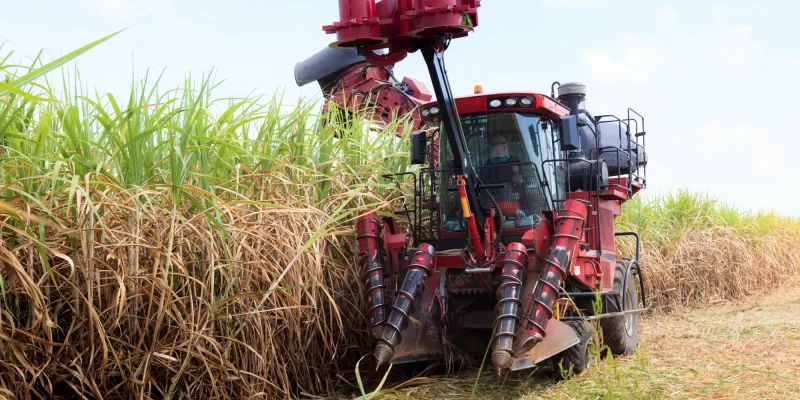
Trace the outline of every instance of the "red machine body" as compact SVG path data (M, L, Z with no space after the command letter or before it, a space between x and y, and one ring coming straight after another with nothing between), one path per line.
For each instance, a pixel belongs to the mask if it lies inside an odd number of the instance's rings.
M532 112L544 115L552 119L556 120L561 117L570 115L570 109L560 103L549 96L532 92L506 92L504 93L478 94L456 98L455 103L460 114L465 114L484 113L497 110L515 111ZM492 100L497 99L513 98L528 98L532 100L531 106L522 106L520 103L515 106L508 106L504 105L500 108L495 109L489 106ZM438 102L434 101L421 105L422 109L429 111L423 119L429 124L436 125L441 121L440 115L430 114L430 108L438 106Z
M327 115L333 105L346 112L370 120L381 131L391 122L401 118L405 125L410 124L413 130L418 130L424 127L420 113L419 106L431 100L432 96L425 84L415 79L406 77L400 80L395 77L392 66L385 67L372 65L362 56L358 56L355 51L326 49L297 64L295 71L297 83L301 86L316 80L323 90L325 100L322 111L323 115ZM404 126L400 125L396 130L397 136L402 134Z
M373 66L365 62L354 65L341 73L336 84L330 91L323 109L323 114L327 113L331 103L354 114L368 118L377 124L381 129L391 122L400 118L410 118L410 123L415 131L423 128L423 124L418 107L431 99L431 95L424 83L412 78L405 78L398 82L387 68ZM400 125L396 132L398 136L402 134L404 128Z
M340 20L322 28L327 33L337 35L337 41L331 43L331 47L342 48L352 48L362 46L369 50L388 48L390 52L385 55L378 55L370 51L365 54L371 65L382 66L392 65L405 58L408 52L416 49L422 39L429 39L445 32L452 38L464 37L478 25L477 9L480 5L480 0L379 0L339 0Z
M338 36L331 48L354 49L366 62L337 69L332 98L363 105L354 95L376 91L388 83L401 94L379 96L385 111L376 120L387 121L391 113L414 113L414 127L429 127L434 136L419 132L412 135L412 153L412 160L427 160L415 179L414 208L379 219L375 213L362 214L357 224L359 255L369 308L370 329L377 342L374 353L377 366L445 358L445 342L477 357L492 346L492 362L499 372L533 367L548 359L569 363L576 373L588 366L588 319L599 319L609 346L614 354L631 354L638 344L638 314L646 308L643 278L637 257L624 260L616 251L615 240L622 235L638 238L633 232L615 232L614 223L623 203L645 186L644 118L630 108L625 119L605 115L594 117L585 109L585 85L554 83L550 96L525 91L452 97L442 57L450 40L468 35L477 25L477 0L340 0L340 21L323 29ZM413 80L400 87L386 68L419 49L427 63L437 101L424 103L429 95ZM410 111L406 95L420 106ZM600 313L592 302L601 298ZM408 179L407 172L394 179ZM327 69L311 76L332 72Z
M391 122L399 118L410 118L412 129L417 130L421 129L423 125L418 107L425 102L429 102L432 96L424 84L416 79L406 77L399 82L395 79L387 68L373 66L364 61L347 69L340 74L337 82L327 97L327 101L323 107L323 113L327 113L331 102L353 114L357 114L370 119L382 128ZM397 135L402 135L403 126L397 128Z

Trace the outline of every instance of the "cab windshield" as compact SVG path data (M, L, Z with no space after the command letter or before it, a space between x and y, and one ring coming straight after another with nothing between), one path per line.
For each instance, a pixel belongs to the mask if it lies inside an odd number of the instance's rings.
M491 187L478 192L479 200L484 206L488 206L489 196L497 202L504 218L502 229L516 229L530 226L541 212L551 208L553 198L548 186L543 186L541 181L546 180L560 187L560 180L553 172L553 163L543 164L544 160L555 159L557 154L552 138L552 123L547 119L532 113L504 112L461 114L460 119L471 160L481 183ZM440 130L440 167L441 171L440 196L442 204L442 225L445 230L460 232L465 229L457 193L447 189L455 186L454 176L450 171L454 168L452 152L443 125Z
M504 163L523 163L532 162L540 166L543 159L543 152L539 130L540 116L535 114L508 112L468 114L461 116L461 123L473 164L477 168ZM440 164L442 169L448 169L453 168L453 156L443 125L440 134L441 139Z

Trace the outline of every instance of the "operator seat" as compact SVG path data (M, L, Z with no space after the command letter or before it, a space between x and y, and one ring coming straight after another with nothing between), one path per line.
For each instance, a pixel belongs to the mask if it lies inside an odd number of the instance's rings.
M532 225L535 221L535 217L548 208L546 198L540 183L535 164L527 160L525 153L525 147L518 134L507 135L518 140L512 141L507 140L505 135L497 133L492 136L492 143L488 165L479 169L479 175L483 184L490 185L503 184L502 188L487 189L488 193L499 203L501 213L504 217L503 229L515 229ZM489 205L490 200L488 194L484 204ZM502 129L493 129L490 131L502 132Z

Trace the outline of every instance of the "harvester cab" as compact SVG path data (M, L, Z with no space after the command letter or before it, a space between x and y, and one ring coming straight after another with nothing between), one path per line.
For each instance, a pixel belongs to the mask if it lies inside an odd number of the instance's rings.
M456 99L460 122L476 173L480 180L478 196L482 208L491 208L498 217L497 222L498 233L520 236L542 217L542 212L554 209L551 193L543 183L551 181L559 194L564 194L563 180L557 179L563 175L553 163L545 164L544 160L553 159L560 151L560 142L554 140L555 121L569 114L569 109L550 99L549 108L545 107L542 96L531 93L507 93L500 95L478 95ZM462 209L458 202L441 193L442 228L454 232L465 231ZM447 141L442 141L440 145L439 164L443 170L452 170L452 150ZM422 114L428 116L422 120L428 125L435 126L440 124L436 103L423 105ZM452 182L441 182L438 188L455 187L454 177L444 175ZM437 156L431 153L428 158Z
M586 321L599 319L605 342L614 354L631 354L638 345L638 316L646 308L643 277L637 254L625 259L616 253L616 237L629 236L640 242L635 232L614 232L614 223L623 203L645 186L644 119L631 108L624 119L606 115L592 116L585 108L586 87L580 84L553 84L550 96L528 92L485 94L481 88L472 96L453 98L442 58L452 39L468 36L478 24L479 0L340 0L340 20L322 29L338 36L331 48L350 49L370 67L388 67L419 50L428 67L436 102L419 101L417 125L430 128L411 135L411 160L423 165L415 179L414 207L395 216L379 217L376 212L363 212L357 220L357 246L367 300L370 331L376 342L374 353L377 366L441 359L456 346L461 354L480 356L491 346L491 360L498 372L533 367L548 359L579 373L588 365L588 347L592 326ZM309 75L314 81L324 76L342 77L350 60L336 61ZM410 230L401 229L400 219L407 220ZM599 297L599 313L592 302Z

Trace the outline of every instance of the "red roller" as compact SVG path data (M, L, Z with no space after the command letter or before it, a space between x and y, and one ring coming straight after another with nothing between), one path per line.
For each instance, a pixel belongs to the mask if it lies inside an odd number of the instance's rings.
M391 312L385 324L385 328L374 353L378 366L386 364L392 357L398 344L402 341L402 333L407 326L414 303L422 292L423 286L435 264L435 250L431 245L423 243L411 257L406 274L400 289L396 291L394 304Z
M495 308L496 319L494 324L495 332L493 339L493 352L491 358L492 363L499 371L503 368L509 368L514 354L513 343L516 338L515 331L518 319L518 310L521 305L520 299L524 273L528 259L526 246L516 241L507 245L503 266L500 285L497 290L497 304Z
M362 280L365 285L366 294L369 305L368 314L372 336L376 338L382 334L382 329L386 319L386 308L384 292L385 288L379 241L381 236L379 221L376 212L367 212L360 216L357 223L357 237L359 249L359 258L362 271Z
M528 303L528 307L521 321L521 334L519 340L518 352L524 352L530 349L544 338L547 324L553 315L552 307L559 295L558 291L567 275L567 270L576 254L576 247L580 241L583 234L583 228L587 213L587 206L582 202L575 200L567 200L562 210L555 219L555 232L552 236L553 242L548 255L545 259L545 265Z

